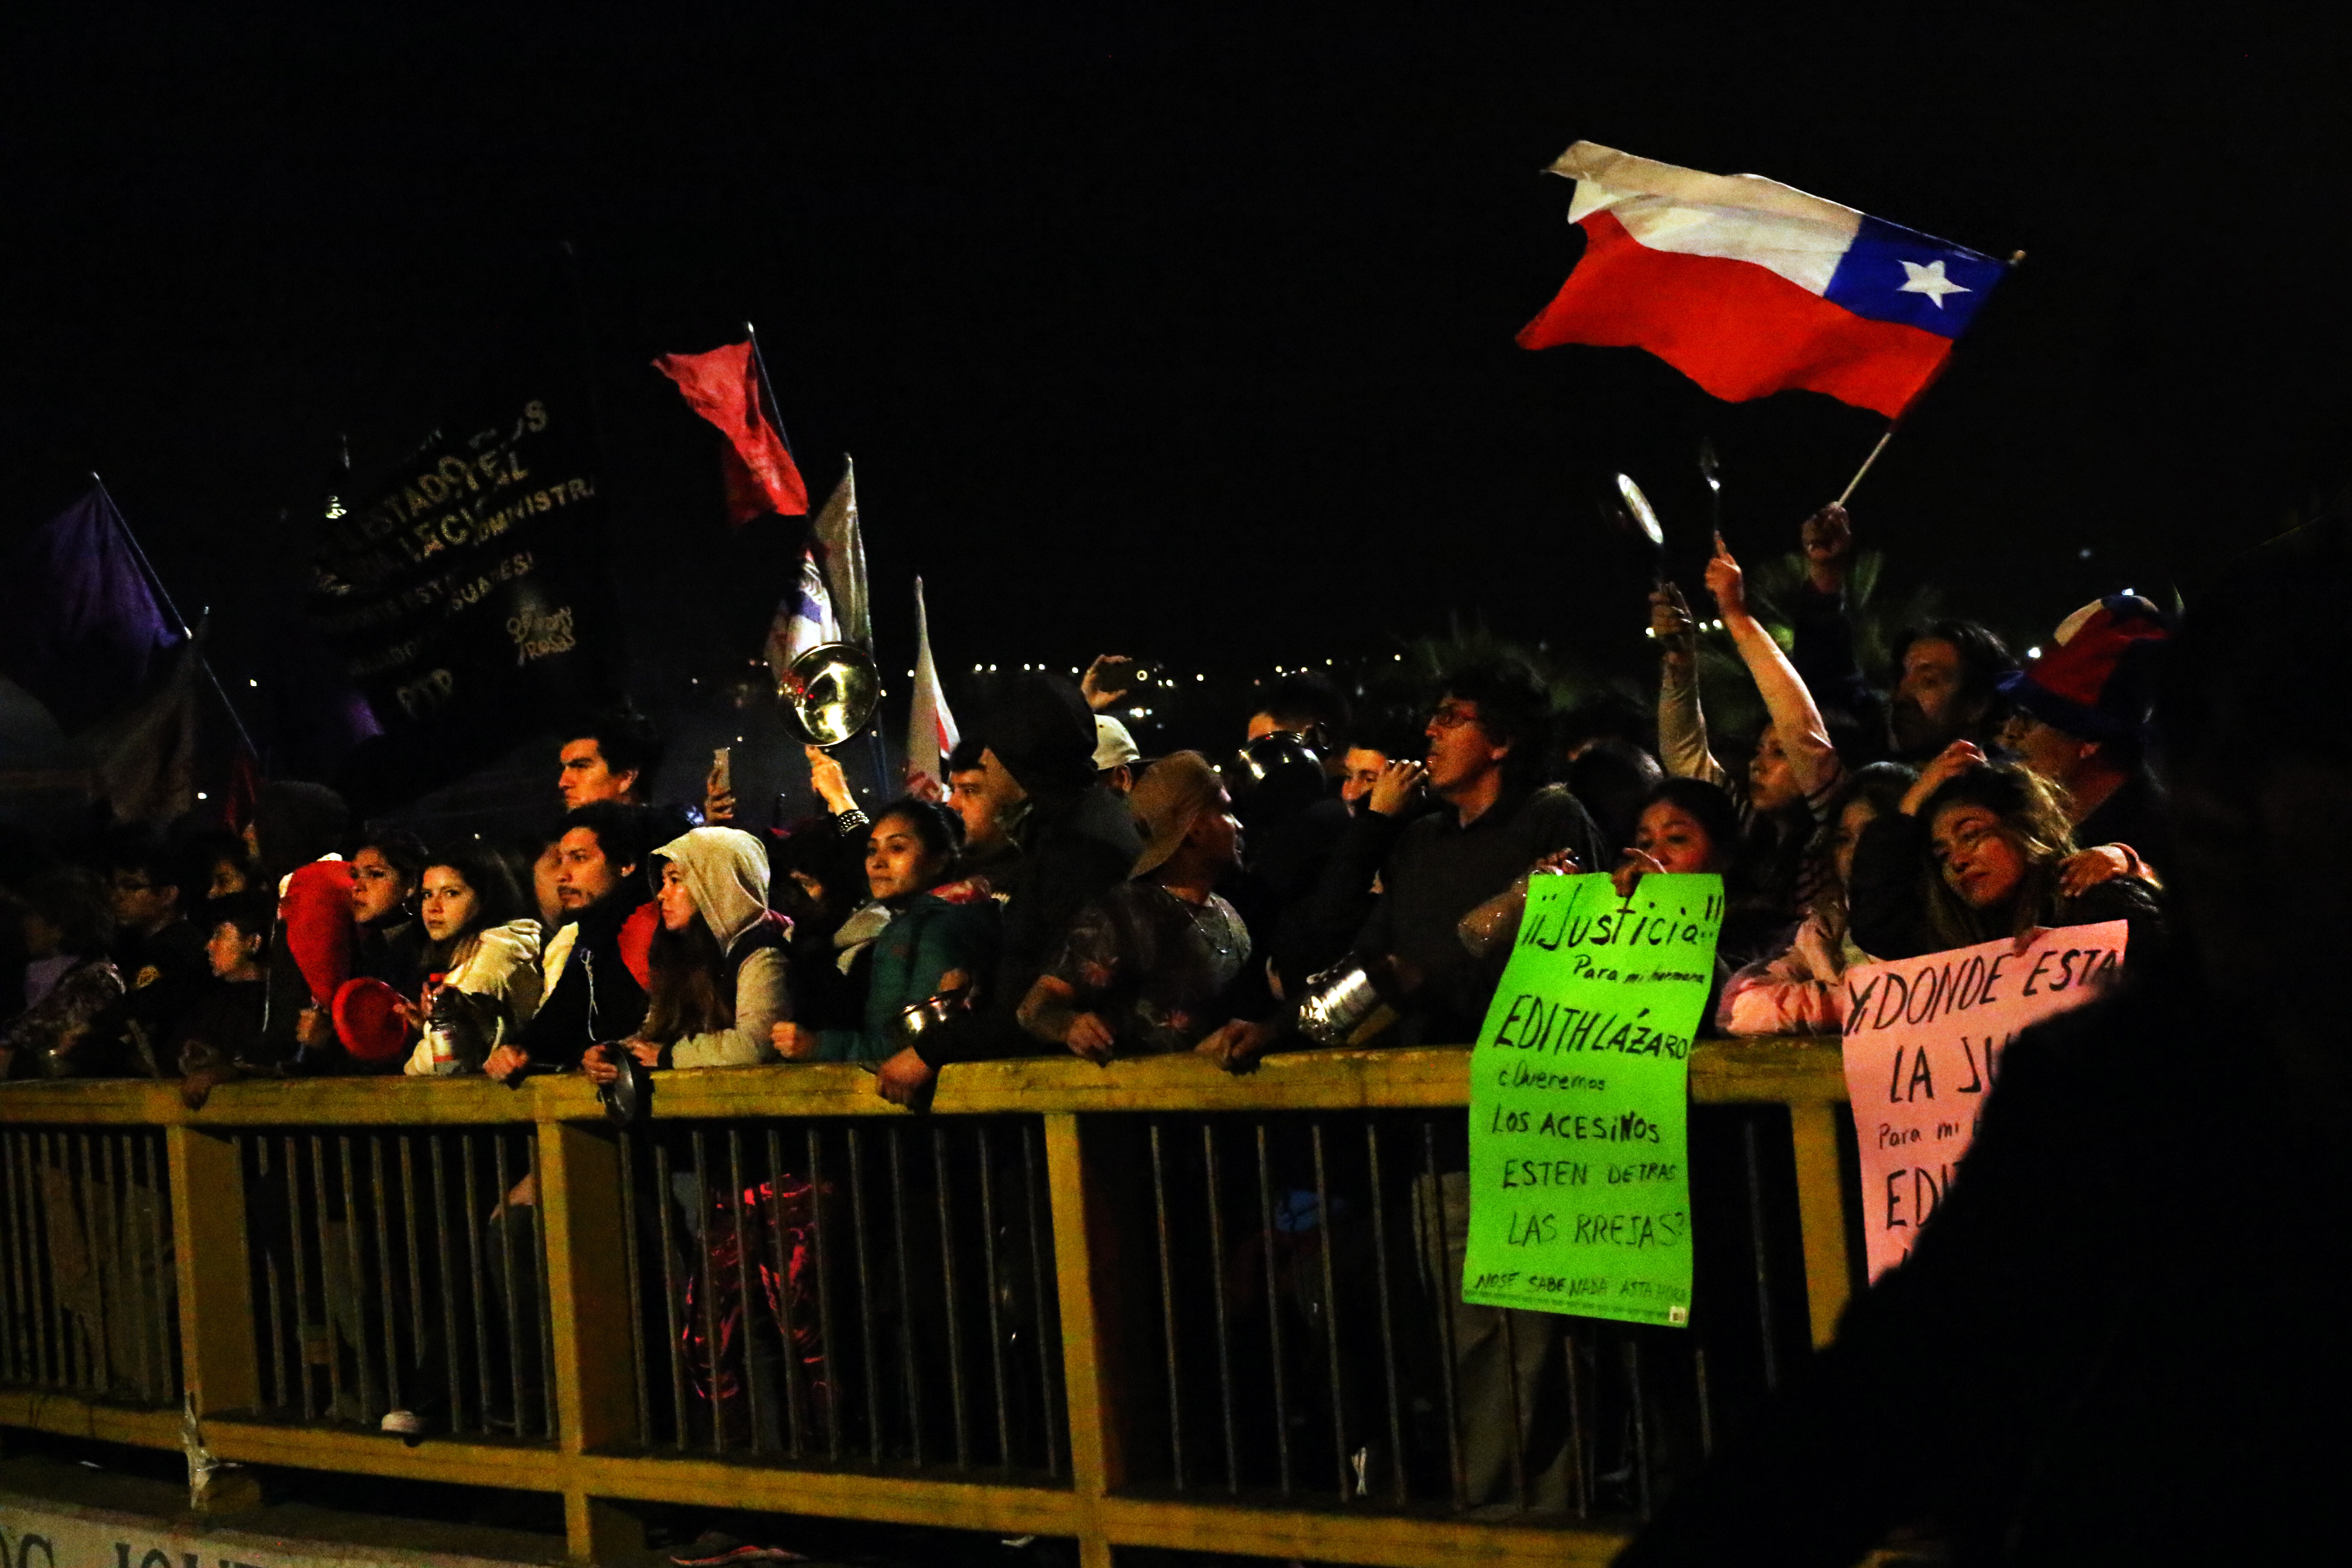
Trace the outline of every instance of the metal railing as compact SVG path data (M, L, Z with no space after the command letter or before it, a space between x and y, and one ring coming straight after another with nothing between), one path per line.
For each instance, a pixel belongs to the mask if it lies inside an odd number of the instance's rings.
M985 1062L949 1068L926 1116L887 1106L855 1067L794 1067L659 1074L647 1123L616 1131L583 1081L324 1079L226 1085L195 1112L163 1083L37 1083L0 1087L0 1424L177 1447L184 1393L219 1458L560 1493L572 1555L588 1561L635 1543L635 1501L664 1501L1070 1538L1091 1565L1131 1546L1412 1567L1511 1553L1555 1563L1602 1561L1727 1427L1830 1331L1851 1289L1852 1152L1836 1041L1760 1040L1694 1050L1691 1161L1697 1252L1692 1329L1666 1331L1460 1303L1467 1050L1297 1053L1235 1079L1193 1058ZM417 1415L422 1441L377 1429L391 1409Z

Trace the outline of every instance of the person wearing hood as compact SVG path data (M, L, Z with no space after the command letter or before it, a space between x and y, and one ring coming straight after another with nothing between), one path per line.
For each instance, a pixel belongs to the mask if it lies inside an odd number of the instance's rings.
M976 1008L949 1019L882 1063L877 1090L897 1103L913 1103L929 1089L940 1068L951 1061L1033 1054L1040 1047L1021 1026L1016 1008L1055 955L1082 909L1125 879L1144 847L1124 798L1098 781L1094 764L1097 733L1092 712L1076 687L1059 678L1040 674L1014 682L982 729L982 763L989 773L992 795L1004 805L999 815L1022 858L996 889L1006 897L1001 945L994 973Z
M624 1047L649 1068L749 1066L779 1060L772 1037L774 1026L792 1017L786 946L789 926L766 908L770 872L765 851L755 837L734 828L705 826L691 830L655 851L663 864L656 900L660 920L652 940L647 1008L640 1027L625 1043L597 1047L583 1062L589 1078L601 1084L616 1079L620 1069L612 1053Z

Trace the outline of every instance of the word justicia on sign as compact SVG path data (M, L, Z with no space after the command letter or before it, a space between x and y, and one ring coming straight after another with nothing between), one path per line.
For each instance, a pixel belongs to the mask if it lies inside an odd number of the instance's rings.
M506 621L506 630L517 647L517 665L523 665L539 658L572 651L575 646L572 608L567 605L552 609L525 608Z

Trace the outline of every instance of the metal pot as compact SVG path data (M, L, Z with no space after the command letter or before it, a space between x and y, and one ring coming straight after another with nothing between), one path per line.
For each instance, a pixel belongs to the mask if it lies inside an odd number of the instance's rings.
M599 1086L598 1097L609 1120L622 1127L631 1126L647 1111L653 1090L651 1071L619 1042L612 1042L606 1055L616 1061L621 1072L612 1082Z
M969 1009L970 987L961 987L942 992L902 1008L897 1017L895 1032L901 1048L912 1047L925 1035L938 1028L950 1018Z
M1297 1004L1297 1026L1299 1033L1319 1047L1342 1047L1382 1004L1367 964L1352 956L1310 978Z

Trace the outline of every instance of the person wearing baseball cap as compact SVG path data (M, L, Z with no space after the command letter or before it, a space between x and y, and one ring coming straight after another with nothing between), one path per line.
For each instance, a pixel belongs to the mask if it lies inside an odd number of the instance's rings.
M2123 847L2135 860L2161 872L2171 855L2161 790L2145 758L2158 662L2172 631L2171 619L2147 599L2123 593L2084 605L2060 624L2049 650L2000 679L2000 689L2014 709L2000 739L2027 766L2066 794L2077 844Z

